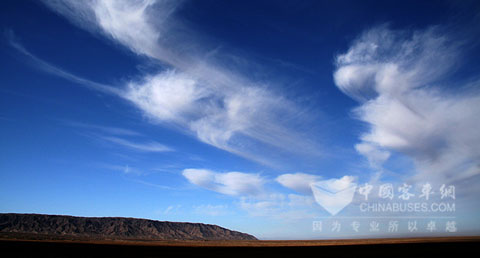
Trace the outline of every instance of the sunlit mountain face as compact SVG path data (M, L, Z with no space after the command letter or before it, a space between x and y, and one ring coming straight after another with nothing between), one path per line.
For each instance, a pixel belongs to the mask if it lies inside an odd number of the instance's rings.
M304 239L377 238L478 235L480 231L480 132L480 49L478 45L480 4L476 1L212 1L129 0L121 1L72 0L16 1L0 2L1 47L0 59L0 213L31 213L102 217L130 217L156 220L212 224L253 235L259 239Z

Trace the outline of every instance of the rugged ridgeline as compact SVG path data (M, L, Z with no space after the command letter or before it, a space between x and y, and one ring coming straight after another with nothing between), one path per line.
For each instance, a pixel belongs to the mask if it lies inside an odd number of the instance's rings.
M29 214L18 214L9 213L5 214L0 214L0 236L11 238L56 239L124 239L159 240L257 240L254 236L239 232L226 229L219 226L197 223L167 222L143 219L112 217L82 217L51 215Z

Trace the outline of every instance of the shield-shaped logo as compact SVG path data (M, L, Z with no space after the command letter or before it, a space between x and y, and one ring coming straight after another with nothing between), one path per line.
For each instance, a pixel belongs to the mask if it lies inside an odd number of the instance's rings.
M328 211L331 215L335 215L348 205L353 199L355 192L357 184L353 182L353 177L349 176L345 176L339 179L331 179L319 181L310 184L315 199L318 204Z

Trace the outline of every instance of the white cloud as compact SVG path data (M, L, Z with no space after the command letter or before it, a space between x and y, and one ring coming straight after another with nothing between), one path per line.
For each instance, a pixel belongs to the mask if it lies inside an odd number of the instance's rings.
M253 174L238 172L219 173L204 169L185 169L182 173L185 178L191 183L207 189L228 195L239 196L258 196L264 193L263 187L265 180L257 174Z
M148 8L153 5L155 1L148 0L146 1L95 1L91 2L93 11L96 17L96 21L103 32L122 44L130 47L135 52L143 54L150 55L156 52L157 45L157 41L159 37L159 33L148 21L149 17L147 13Z
M284 220L291 220L310 219L314 217L316 206L310 190L310 195L285 194L268 192L263 187L268 182L257 174L253 174L238 172L233 172L219 173L204 169L185 169L183 172L184 177L191 183L206 189L228 195L239 197L238 207L245 211L251 216L267 217ZM199 213L214 215L222 215L228 212L225 206L218 206L202 205L194 208ZM308 181L307 177L311 179L317 179L320 177L299 173L285 175L290 175L295 179L304 178L304 181ZM299 183L292 186L299 186L302 184ZM285 179L290 178L287 176L282 178Z
M143 55L169 65L169 69L159 73L145 76L139 80L133 80L128 83L126 88L120 95L131 102L153 121L164 124L173 125L203 142L252 160L272 166L278 165L279 157L272 154L272 148L279 150L276 154L285 152L306 154L317 156L321 154L316 143L310 138L302 136L295 127L305 122L306 113L285 98L266 88L272 85L253 81L236 70L226 70L223 65L215 65L212 58L206 58L197 54L201 45L192 35L187 27L182 27L182 23L172 15L179 1L72 1L45 1L46 5L81 27L93 32L105 35L139 55ZM183 32L178 31L179 26ZM278 162L273 162L274 157Z
M312 195L312 191L310 185L314 182L318 180L322 177L316 175L301 173L296 173L294 174L283 174L277 177L275 180L283 186L291 189L303 194L308 195Z
M182 118L198 111L201 107L198 103L201 99L207 96L206 92L196 85L196 81L184 74L177 73L172 70L152 76L146 77L143 82L139 83L130 82L125 98L133 102L141 109L145 111L150 117L162 121L171 121L183 123Z
M340 191L352 186L355 185L355 177L346 175L340 178L333 178L316 182L315 183L319 184L324 188L329 191L334 192Z
M390 152L383 150L382 150L380 146L365 142L361 142L363 143L356 144L355 147L356 151L368 159L370 166L374 167L375 168L380 168L383 163L390 157Z
M163 152L172 151L174 150L164 145L154 141L149 142L145 143L140 143L134 142L120 138L116 137L106 136L101 136L100 138L107 141L126 147L135 150L145 152Z
M160 46L159 41L165 21L170 14L174 10L180 1L171 1L165 0L157 1L153 0L119 1L105 0L107 1L95 0L87 0L83 1L69 0L44 0L43 2L53 10L66 17L76 25L92 32L102 34L127 47L132 51L138 54L155 57L164 52ZM166 55L161 58L166 59Z
M457 58L461 41L451 39L438 28L410 33L403 31L393 31L384 26L367 31L355 41L347 52L337 57L337 69L334 74L335 83L345 93L361 102L355 113L359 119L370 125L370 130L361 136L361 142L356 147L357 151L366 156L372 164L380 164L388 158L388 150L398 151L412 157L422 177L432 175L439 180L454 180L479 174L480 154L480 135L478 131L480 124L478 117L480 110L480 92L453 84L454 90L447 91L439 85L452 84L444 79L451 73L452 67L458 63Z

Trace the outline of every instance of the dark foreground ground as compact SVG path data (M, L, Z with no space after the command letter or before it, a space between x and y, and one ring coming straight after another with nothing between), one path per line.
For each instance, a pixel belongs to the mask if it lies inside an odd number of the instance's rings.
M480 237L457 237L453 238L431 238L368 240L341 240L319 241L92 241L52 240L26 240L0 239L0 252L2 257L134 257L179 257L183 256L194 257L242 257L249 258L258 257L262 258L267 257L408 257L452 257L452 258L477 256L480 250Z

